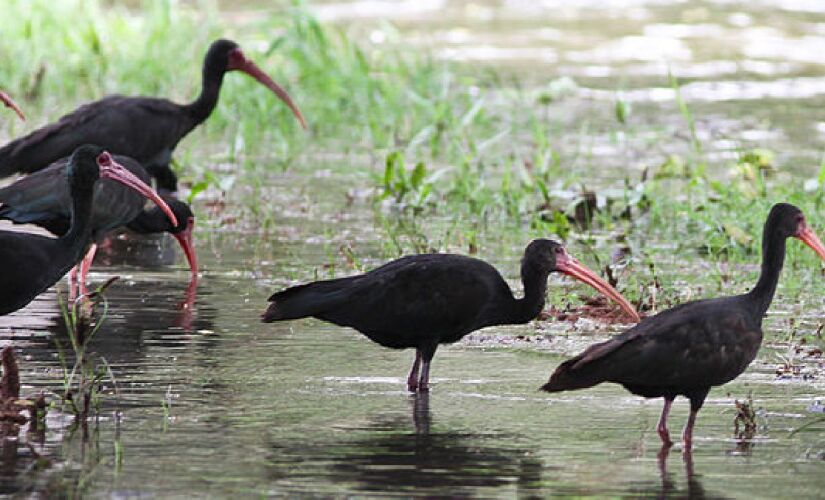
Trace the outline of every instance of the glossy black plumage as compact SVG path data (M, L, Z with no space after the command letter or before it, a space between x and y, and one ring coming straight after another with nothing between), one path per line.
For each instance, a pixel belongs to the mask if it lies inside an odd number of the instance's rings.
M264 322L293 319L311 316L340 325L354 328L382 346L393 348L415 348L418 353L407 383L410 390L427 390L429 364L439 344L455 342L474 330L493 325L525 323L536 317L544 305L548 274L558 270L584 280L585 275L590 284L615 299L622 296L601 280L594 286L594 274L576 262L558 243L548 240L535 240L528 245L522 261L521 275L524 286L524 297L518 300L496 269L484 261L460 255L434 254L407 256L386 264L363 275L311 283L290 288L272 295L269 299L271 303L263 317ZM418 365L423 362L422 378L417 378ZM630 314L636 314L625 300L623 305Z
M235 69L245 71L269 87L284 100L303 123L300 113L285 93L270 80L263 82L264 75L249 61L245 59L237 44L228 40L217 40L210 47L204 60L202 89L198 98L189 104L177 104L166 99L146 97L129 97L113 95L82 106L51 124L10 142L0 149L0 177L18 173L29 173L42 169L68 155L81 144L97 144L114 154L129 156L140 162L157 181L159 188L176 192L178 179L169 167L173 152L180 140L208 117L216 106L225 72Z
M543 387L544 391L553 392L587 388L603 382L619 383L632 393L648 398L665 397L665 405L658 429L664 444L671 444L666 422L671 403L678 394L691 399L691 414L683 436L688 448L691 442L693 422L711 387L731 381L744 371L757 354L762 340L762 320L773 298L785 257L786 238L796 236L811 247L825 260L825 248L808 227L800 210L792 205L778 204L772 208L764 228L762 269L758 283L751 291L743 295L696 301L681 305L644 319L641 323L608 341L593 345L577 356L561 364Z
M96 184L90 224L93 243L79 270L79 293L85 293L86 276L94 258L97 243L110 231L133 221L143 210L145 196L157 203L163 212L173 223L177 224L174 214L165 202L148 186L149 176L140 164L129 157L119 156L113 157L106 152L105 158L100 158L106 171L113 169L120 173L111 178L104 178ZM73 200L66 180L69 170L70 159L66 158L58 161L47 168L31 174L0 190L0 219L10 220L18 224L27 223L38 225L59 236L67 232L70 225ZM72 270L70 277L71 284L70 297L75 295L74 282L77 270ZM88 146L102 151L99 146Z
M64 158L53 163L48 167L20 179L14 183L0 189L0 219L9 220L18 224L34 224L44 228L53 234L61 236L68 231L71 220L72 197L66 179L68 170L69 158ZM93 239L98 242L107 232L131 222L143 212L145 198L125 185L111 179L102 179L95 186L95 202L92 208L91 222ZM150 180L148 173L136 160L125 156L115 155L114 159L143 182L148 184Z
M194 215L187 204L169 196L162 198L166 207L155 205L144 211L145 199L141 194L113 179L102 179L96 186L91 221L93 242L98 243L112 230L125 226L142 233L169 232L177 239L183 250L191 269L193 280L197 278L197 260L193 244ZM65 180L69 158L54 163L47 168L31 174L0 190L0 218L19 224L35 224L59 236L69 230L72 200ZM143 183L149 183L149 175L137 161L129 157L118 155L113 160L127 170ZM81 294L85 288L85 275L91 265L95 249L94 245L82 267L80 278ZM176 220L172 221L167 212L170 208Z
M130 230L140 234L151 234L167 232L171 234L179 233L188 229L188 223L195 217L190 206L179 199L161 195L174 213L178 221L178 225L174 226L159 207L153 206L140 212L127 226Z
M23 307L57 281L81 259L92 239L92 229L90 223L94 186L100 176L96 158L101 150L97 148L79 148L70 161L68 180L72 202L71 228L60 238L55 239L37 235L4 231L0 233L0 263L3 267L0 277L0 315L7 314Z

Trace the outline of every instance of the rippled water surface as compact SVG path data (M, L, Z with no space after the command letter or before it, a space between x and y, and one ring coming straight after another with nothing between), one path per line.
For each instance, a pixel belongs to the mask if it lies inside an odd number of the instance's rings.
M46 433L4 443L0 452L0 492L35 491L58 495L82 493L117 496L344 495L367 496L441 495L495 497L569 495L597 496L820 497L825 486L825 436L822 423L791 433L816 417L807 409L825 394L822 379L776 379L775 368L788 353L765 345L757 361L735 382L713 390L698 420L696 450L685 457L677 446L668 457L658 457L659 439L654 430L662 403L635 398L614 385L549 397L537 390L564 356L610 332L587 324L561 336L547 323L492 329L456 345L439 348L433 366L433 393L410 397L403 384L414 354L381 348L353 331L311 320L265 325L258 321L271 291L343 264L337 248L326 237L334 233L359 242L359 257L369 268L384 259L370 204L345 205L343 193L358 183L349 178L297 179L286 173L271 180L284 205L275 215L278 229L266 236L235 229L200 229L198 245L203 271L194 310L182 310L188 274L173 240L117 241L97 261L92 280L122 276L107 294L112 309L92 348L110 363L117 385L107 381L103 415L85 433L59 412L51 412ZM825 3L811 0L694 1L379 1L312 4L321 19L341 25L368 44L401 43L432 49L439 58L486 65L522 76L526 85L538 87L562 75L573 77L581 89L570 123L611 108L589 104L613 99L617 88L652 122L676 121L667 71L685 78L684 94L695 105L701 128L719 153L745 145L769 145L801 176L817 170L823 134ZM17 347L25 393L59 390L62 374L54 340L66 338L54 290L19 312L0 319L0 341ZM755 440L742 443L733 439L734 400L752 393L761 424ZM515 286L520 246L481 250ZM772 328L797 307L779 299L767 327ZM687 402L677 401L670 426L677 432L687 416ZM821 316L809 312L800 327L814 329ZM382 21L393 21L396 40L387 40ZM303 212L295 199L311 197L314 207ZM569 285L562 279L551 278L551 288ZM499 342L520 335L531 341ZM822 310L822 297L809 297Z

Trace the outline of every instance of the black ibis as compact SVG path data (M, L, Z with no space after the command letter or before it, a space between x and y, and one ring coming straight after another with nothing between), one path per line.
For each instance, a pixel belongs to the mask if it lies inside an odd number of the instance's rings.
M667 427L667 421L672 402L678 394L690 400L690 414L683 433L684 448L690 450L695 419L711 387L727 383L741 374L755 357L762 341L762 320L773 298L785 257L787 237L798 237L825 261L825 247L808 225L802 212L793 205L782 203L772 206L763 231L761 273L755 287L746 294L689 302L647 318L632 328L607 341L593 345L577 356L561 364L542 388L549 393L588 388L604 382L618 383L632 393L647 398L664 398L664 407L656 429L665 447L672 445Z
M15 311L25 306L39 294L56 282L80 260L93 240L93 229L92 223L95 186L99 178L117 180L162 205L163 201L159 199L154 191L112 160L111 156L100 147L85 145L76 149L67 162L66 172L68 192L72 202L70 229L58 239L24 233L4 231L0 233L0 265L4 268L0 276L0 315Z
M69 229L71 222L72 199L65 178L70 158L64 158L54 163L47 168L33 173L0 190L0 219L10 220L18 224L30 223L43 227L57 236L65 234ZM80 266L79 286L81 294L85 292L86 276L93 260L98 243L112 230L128 224L143 214L144 197L115 179L104 179L96 185L91 221L93 243ZM146 185L150 180L148 174L138 162L126 156L117 155L112 158L107 154L104 160L114 162L129 175L131 182ZM178 222L175 214L165 200L152 191L152 200L156 202L158 211L176 227ZM192 250L181 241L188 258ZM69 276L73 282L77 274L74 269Z
M110 96L82 106L53 123L10 142L0 149L0 177L22 172L32 172L46 167L53 162L65 157L81 144L97 144L113 154L129 156L140 162L156 180L159 188L173 192L177 190L177 178L169 166L174 149L185 136L208 117L216 106L225 73L236 70L246 73L268 88L287 104L301 124L306 127L303 116L288 94L249 59L235 42L221 39L212 43L204 59L201 94L189 104L177 104L163 98Z
M548 275L556 270L588 284L617 302L637 322L638 314L621 294L567 253L562 244L546 239L536 239L527 246L521 264L521 277L524 288L524 298L516 299L510 288L495 268L482 260L454 254L426 254L402 257L361 275L300 285L275 293L269 298L270 304L262 317L264 322L311 317L354 328L382 346L399 349L416 348L416 357L407 381L409 391L428 391L430 363L439 344L456 342L471 332L487 326L525 323L536 317L544 306Z
M11 108L20 118L20 119L25 121L25 116L22 111L19 107L8 94L1 90L0 91L0 102L4 104L7 107Z

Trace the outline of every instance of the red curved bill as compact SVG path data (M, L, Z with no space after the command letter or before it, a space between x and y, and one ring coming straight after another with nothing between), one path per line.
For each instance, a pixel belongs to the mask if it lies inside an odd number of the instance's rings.
M193 239L193 234L195 221L193 217L190 217L187 222L187 226L185 230L178 233L173 233L173 235L178 241L183 250L188 262L192 276L191 281L196 283L198 278L198 267L197 256L194 248Z
M247 58L241 49L237 48L230 52L230 58L228 66L228 70L239 70L247 74L269 89L288 106L303 128L307 130L307 125L302 114L297 106L285 90L277 84L253 62Z
M0 100L5 106L10 108L15 111L15 113L19 116L21 120L25 121L25 116L20 108L8 94L0 90Z
M556 261L556 268L561 272L589 285L618 304L633 320L637 322L641 319L634 307L613 287L601 278L594 272L583 265L565 251L557 256Z
M114 160L108 152L103 152L98 156L97 160L101 178L106 178L114 180L127 186L149 199L159 206L167 216L174 226L178 225L177 219L168 204L158 195L156 191L149 186Z
M802 221L800 228L795 236L812 249L821 259L825 260L825 246L810 227Z

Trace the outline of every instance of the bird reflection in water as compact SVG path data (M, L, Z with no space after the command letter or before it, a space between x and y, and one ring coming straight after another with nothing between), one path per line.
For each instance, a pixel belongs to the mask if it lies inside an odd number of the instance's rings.
M657 455L657 460L659 472L661 480L661 488L657 495L657 498L672 498L672 497L701 499L706 498L724 498L724 496L717 493L708 494L705 490L700 480L701 476L697 476L694 471L693 455L690 448L685 449L682 454L682 459L685 471L686 485L686 490L680 490L667 469L667 462L671 447L666 445L663 445Z
M113 237L106 240L105 244L99 247L96 261L106 266L136 266L142 269L157 269L176 264L175 244L170 236L164 234L142 235L130 231L120 233ZM193 275L183 292L175 308L175 317L171 326L182 329L187 332L191 331L196 313L196 304L198 285L197 275Z
M409 400L412 407L412 418L415 431L417 435L428 435L430 430L431 414L429 404L429 393L417 393L410 395Z
M404 418L378 419L361 428L350 430L342 437L340 433L326 434L309 443L305 437L276 442L269 457L270 476L282 484L298 487L300 483L316 492L319 479L336 484L336 492L341 488L373 494L424 494L458 496L493 496L504 492L499 489L506 488L507 494L512 494L514 485L520 498L537 492L541 485L543 465L529 449L500 445L501 435L496 436L450 431L432 432L432 418L430 410L430 397L426 392L409 396L410 415Z

